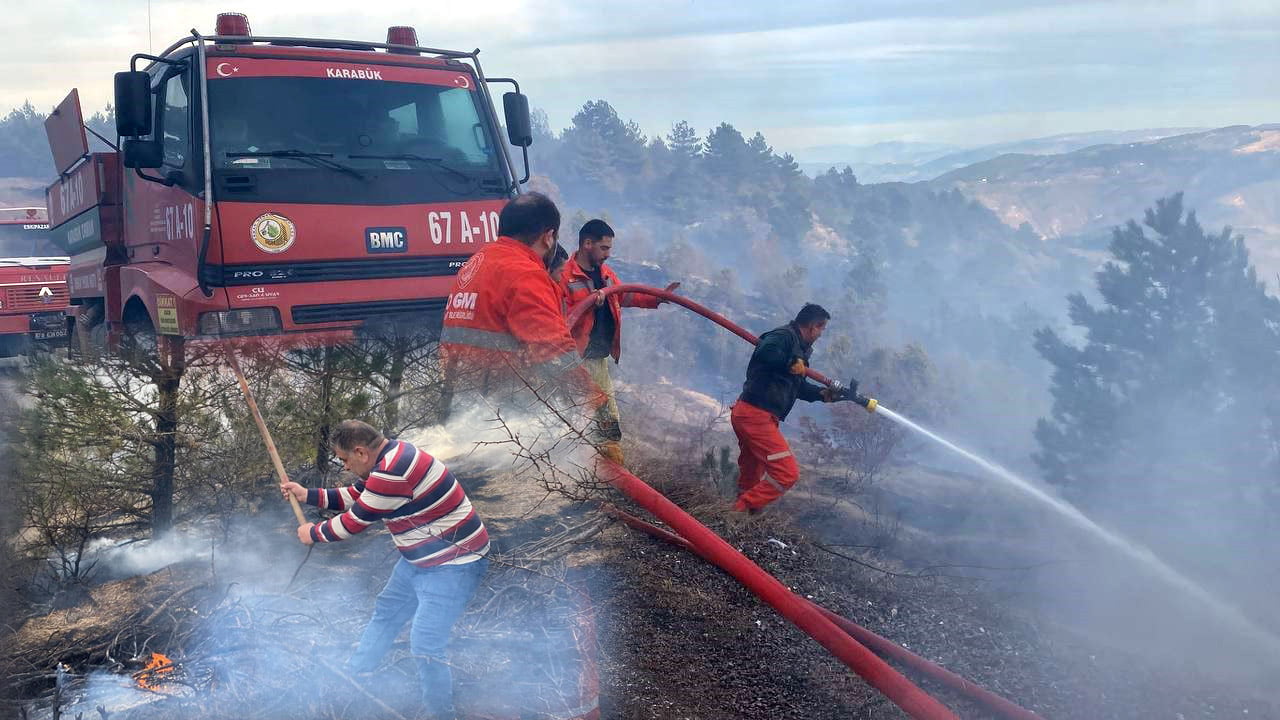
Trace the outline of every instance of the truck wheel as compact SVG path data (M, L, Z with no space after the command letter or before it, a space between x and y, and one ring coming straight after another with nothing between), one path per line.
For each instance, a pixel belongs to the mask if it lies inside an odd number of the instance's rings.
M124 331L120 346L121 355L128 358L154 358L156 354L156 332L144 307L139 303L131 303L126 309L123 320Z

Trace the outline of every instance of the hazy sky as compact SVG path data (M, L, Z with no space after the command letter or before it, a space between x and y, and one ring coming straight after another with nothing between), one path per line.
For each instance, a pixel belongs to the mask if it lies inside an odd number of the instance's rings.
M210 34L218 11L246 12L256 34L383 40L389 24L414 24L424 45L460 49L479 47L487 74L516 76L533 103L547 112L553 128L562 128L586 100L603 98L649 133L666 133L674 121L688 120L700 133L725 120L748 134L760 129L777 149L796 152L810 146L909 140L971 145L1076 131L1280 122L1280 1L1235 0L1144 2L853 0L812 2L652 0L642 2L383 0L367 3L291 0L218 2L151 0L148 35L148 0L46 0L31 4L5 0L5 41L0 47L0 111L28 100L45 112L77 85L88 113L110 101L112 73L126 68L131 53L161 50L193 27Z

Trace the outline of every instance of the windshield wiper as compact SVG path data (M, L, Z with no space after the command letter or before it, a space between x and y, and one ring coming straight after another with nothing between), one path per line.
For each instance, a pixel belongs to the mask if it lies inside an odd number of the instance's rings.
M364 181L365 176L357 170L339 162L330 159L334 155L330 153L310 152L294 149L286 149L286 150L227 152L226 156L231 158L270 157L297 159L317 167L321 167L337 171Z
M413 160L433 164L450 173L469 182L476 182L477 178L459 169L447 164L443 158L419 155L412 153L397 153L393 154L371 155L362 154L358 155L348 155L352 159L408 160Z

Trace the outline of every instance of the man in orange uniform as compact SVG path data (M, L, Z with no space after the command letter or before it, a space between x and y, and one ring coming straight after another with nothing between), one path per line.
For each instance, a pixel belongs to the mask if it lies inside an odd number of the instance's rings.
M560 213L551 199L533 191L512 199L499 214L499 239L475 253L459 271L445 309L440 345L451 389L474 389L486 395L529 387L559 389L590 415L604 403L603 395L583 368L576 345L565 324L560 291L549 276L547 265L557 246Z
M592 219L583 225L579 232L579 248L566 265L560 281L569 309L594 293L596 297L596 311L584 315L571 331L588 371L607 398L607 417L604 436L616 443L621 440L620 418L608 364L610 356L616 365L620 358L621 307L657 308L664 301L652 296L635 293L613 294L606 299L599 291L621 283L613 270L605 264L611 254L615 236L614 230L602 219ZM679 283L672 283L665 289L672 291L679 287Z
M833 402L841 398L834 392L807 381L804 374L815 342L824 331L830 314L817 304L806 304L791 323L762 334L749 361L743 391L731 410L731 423L740 444L738 488L740 493L733 509L754 514L776 500L799 480L799 467L787 442L779 430L779 423L787 417L796 400Z

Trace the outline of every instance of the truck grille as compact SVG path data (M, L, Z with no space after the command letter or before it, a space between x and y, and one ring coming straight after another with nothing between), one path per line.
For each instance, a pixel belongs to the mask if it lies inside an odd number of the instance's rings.
M305 324L378 320L390 320L399 315L422 316L441 315L447 301L443 298L350 303L294 306L291 310L293 324Z
M389 278L450 276L455 274L470 255L449 255L445 256L417 256L413 257L255 264L206 265L201 273L205 283L213 287L227 287L249 285L356 280L372 280Z
M36 284L6 287L1 289L0 296L3 300L3 306L0 310L5 312L20 311L42 311L61 308L67 305L69 301L69 292L67 286L64 282L41 285ZM41 290L47 287L53 294L42 298Z

